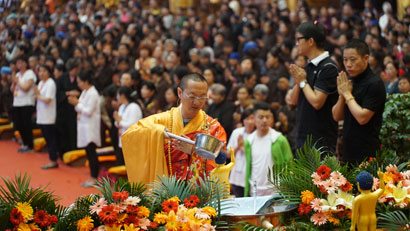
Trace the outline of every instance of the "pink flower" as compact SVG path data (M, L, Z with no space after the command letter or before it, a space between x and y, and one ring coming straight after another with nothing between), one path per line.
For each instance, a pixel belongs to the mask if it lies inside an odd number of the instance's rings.
M378 199L379 203L383 203L387 202L387 198L386 197L382 197Z
M316 198L311 201L311 205L312 209L316 212L321 212L322 210L321 206L321 202L319 198Z
M149 219L145 218L141 218L139 219L138 220L138 225L142 228L140 229L147 230L148 230L148 226L150 226L151 222L150 223Z
M410 178L410 170L406 170L408 171L402 172L403 178L409 180Z
M318 186L319 185L323 184L322 183L322 181L320 175L319 176L316 172L311 175L311 176L313 179L313 183Z
M397 170L397 166L395 165L390 164L390 165L386 167L386 170L389 172L396 172Z
M102 208L106 206L107 204L107 203L103 197L101 198L91 206L90 207L90 212L91 214L95 213L97 214L101 212Z
M333 171L331 174L331 178L334 182L336 186L340 186L346 184L347 181L345 177L338 171Z
M114 204L114 206L113 204L114 208L113 210L118 212L119 213L120 213L126 210L127 209L127 205L123 204Z
M403 181L402 182L402 186L405 187L409 187L410 185L410 180L405 180Z
M335 192L335 191L337 188L337 186L336 186L334 181L331 179L327 180L323 183L324 188L326 189L328 193Z
M327 215L325 213L319 212L320 213L316 213L312 215L310 219L314 224L319 226L325 224L327 221Z
M374 191L378 189L379 187L380 182L378 178L373 177L373 183L372 190Z

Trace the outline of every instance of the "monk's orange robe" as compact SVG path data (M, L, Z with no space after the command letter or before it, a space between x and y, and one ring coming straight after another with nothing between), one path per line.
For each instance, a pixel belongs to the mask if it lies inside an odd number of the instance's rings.
M163 133L166 126L172 133L179 135L186 135L192 139L198 133L204 133L212 135L226 143L226 134L224 129L218 121L209 116L202 110L184 127L179 106L168 111L150 116L141 120L139 120L137 124L133 125L123 134L122 139L124 158L126 166L128 178L130 182L141 182L147 184L151 183L157 176L170 175L175 175L180 179L188 179L206 176L216 166L214 160L206 160L197 155L194 151L192 155L173 149L171 144L169 145L167 140L164 139ZM171 159L169 155L169 150L171 153Z

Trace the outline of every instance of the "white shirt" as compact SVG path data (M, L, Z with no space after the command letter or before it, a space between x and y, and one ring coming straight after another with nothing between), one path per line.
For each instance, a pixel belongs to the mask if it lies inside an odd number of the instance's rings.
M235 153L235 164L232 170L231 171L229 179L229 183L235 185L243 187L245 187L246 165L246 160L244 152L240 149ZM244 140L251 134L245 132L245 127L235 129L232 133L231 136L227 145L227 149L228 151L231 147L234 151L238 146L238 138L241 134Z
M48 104L43 101L39 99L37 99L37 107L36 105L37 113L37 124L55 124L56 118L56 85L53 79L49 78L46 82L42 81L38 84L38 88L41 96L45 98L51 99L52 100Z
M272 184L268 182L268 174L269 170L273 167L274 163L272 157L271 150L271 146L276 140L280 135L281 133L274 130L275 129L270 128L269 133L262 137L257 137L257 131L255 131L248 137L248 141L249 141L252 147L252 168L250 180L250 195L253 196L254 194L254 190L253 186L255 180L257 185L257 196L271 195L274 191Z
M31 87L28 91L23 91L17 84L14 91L13 105L14 107L29 106L34 106L35 104L34 93L35 83L37 79L35 74L32 70L28 69L22 75L19 71L16 75L20 84L23 84L30 80L34 80L32 81L34 82Z
M79 101L75 109L77 112L77 145L80 149L86 147L89 143L94 142L97 146L101 146L101 139L100 130L101 116L99 99L99 95L97 91L93 85L92 87L87 90L83 90L80 96Z
M321 61L326 58L329 57L329 53L330 52L326 51L324 52L310 61L310 62L316 66L318 66Z
M133 102L126 105L122 104L119 108L118 113L119 117L120 115L122 119L118 124L117 120L114 125L119 128L119 147L122 147L121 137L130 126L138 122L138 120L142 119L142 113L141 109L139 105Z

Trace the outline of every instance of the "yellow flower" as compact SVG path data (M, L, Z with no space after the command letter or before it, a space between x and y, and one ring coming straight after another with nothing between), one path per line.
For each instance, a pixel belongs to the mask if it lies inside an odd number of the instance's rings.
M336 226L340 225L340 220L332 216L330 212L328 215L328 221L334 225Z
M176 217L177 219L175 212L172 210L171 210L168 215L167 218L167 223L172 221L176 221L177 220Z
M308 190L306 190L301 193L302 203L306 204L310 204L313 199L315 198L314 194L310 191Z
M140 206L139 209L138 213L137 214L138 217L148 217L150 213L149 209L148 208L144 206Z
M159 224L164 224L166 222L168 215L164 212L159 212L161 213L156 213L154 217L154 222L158 223Z
M77 231L89 231L93 229L94 228L93 221L90 216L87 216L82 219L78 220L77 225Z
M17 226L17 231L31 231L31 228L28 224L24 223L20 223L18 227Z
M120 223L124 221L128 216L128 215L124 213L125 214L118 214L117 217L117 222Z
M178 230L178 223L175 219L174 221L170 221L166 223L165 228L166 226L167 230L174 231Z
M384 173L384 177L383 178L385 183L393 182L394 180L394 174L390 172L386 172L388 173Z
M29 226L31 230L32 231L41 231L41 229L37 226L39 225L37 225L33 223L34 224L29 224Z
M119 225L115 224L111 226L106 225L105 228L106 231L121 231L121 229L122 225Z
M134 226L133 222L132 224L128 225L126 224L124 225L125 231L138 231L141 229L139 228Z
M181 202L179 198L176 196L173 197L169 199L169 200L177 202L179 205L179 202Z
M214 208L210 207L205 207L201 209L204 211L202 212L205 212L207 214L211 217L215 217L216 215L216 210Z
M22 203L18 202L16 206L16 207L19 211L23 217L24 221L26 222L33 219L33 209L30 204L26 202Z

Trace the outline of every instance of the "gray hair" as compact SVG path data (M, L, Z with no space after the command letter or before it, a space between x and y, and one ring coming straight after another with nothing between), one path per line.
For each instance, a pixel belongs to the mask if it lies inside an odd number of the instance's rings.
M267 96L269 93L269 88L264 84L258 84L254 87L253 91L256 92L256 91L260 92L264 95Z
M224 96L226 96L227 92L226 87L224 85L217 83L216 83L211 86L211 92L214 94L218 94Z

